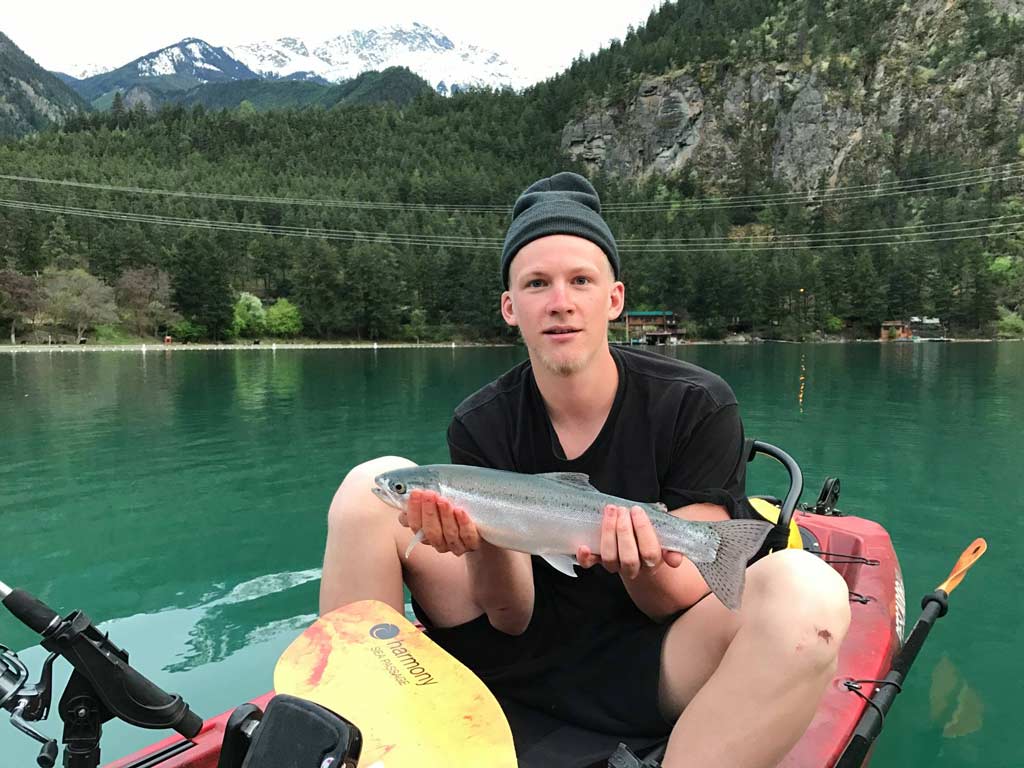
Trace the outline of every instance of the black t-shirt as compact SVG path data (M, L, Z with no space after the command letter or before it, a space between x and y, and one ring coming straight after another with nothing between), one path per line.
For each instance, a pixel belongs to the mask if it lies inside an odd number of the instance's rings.
M527 360L467 398L456 410L447 432L451 462L527 473L576 472L588 475L593 486L608 494L643 502L663 501L670 510L699 501L725 503L733 517L750 517L749 505L731 500L744 497L745 465L743 429L733 391L720 377L695 365L648 351L611 347L620 378L612 408L598 436L579 458L566 459ZM558 618L572 628L613 621L649 621L632 602L619 577L598 566L578 572L576 580L557 573L540 558L533 557L537 599L552 599Z

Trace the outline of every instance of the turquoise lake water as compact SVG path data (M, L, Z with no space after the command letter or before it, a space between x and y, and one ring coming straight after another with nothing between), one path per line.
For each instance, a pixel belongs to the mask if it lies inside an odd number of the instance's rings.
M398 453L423 463L447 460L444 433L452 408L466 395L523 358L521 347L477 349L298 350L0 354L0 580L31 590L62 612L81 607L131 653L132 663L168 690L181 693L199 714L210 717L270 688L274 661L315 615L327 506L346 470L366 457ZM737 392L748 434L782 446L801 462L807 484L803 500L812 501L826 475L842 478L841 510L882 522L894 540L906 581L909 624L919 598L943 580L959 554L975 536L986 536L990 550L952 597L950 614L936 626L889 718L872 765L882 767L1024 766L1024 750L1014 739L1021 721L1018 693L1024 674L1019 645L1024 567L1016 555L1024 541L1024 396L1024 343L866 344L834 345L685 346L666 350L722 374ZM105 730L104 762L155 740L158 735L111 723ZM20 651L35 674L44 656L25 628L0 615L0 642ZM2 767L34 765L35 747L5 722L0 722ZM748 485L750 493L784 493L782 469L755 462ZM40 727L59 738L58 719Z

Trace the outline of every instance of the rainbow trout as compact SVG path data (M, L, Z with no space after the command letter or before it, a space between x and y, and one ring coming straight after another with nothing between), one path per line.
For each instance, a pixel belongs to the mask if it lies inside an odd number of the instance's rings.
M605 505L639 506L646 511L663 549L681 553L693 563L716 596L730 609L739 609L748 560L758 551L772 526L769 522L753 520L731 520L719 522L690 522L669 514L664 505L631 501L600 492L590 484L588 475L573 473L553 473L534 475L460 465L427 465L393 470L376 476L373 492L389 506L406 511L411 490L432 490L468 512L483 539L496 546L540 556L562 573L575 577L575 553L582 544L599 553L601 522ZM422 539L422 530L413 540L405 555Z

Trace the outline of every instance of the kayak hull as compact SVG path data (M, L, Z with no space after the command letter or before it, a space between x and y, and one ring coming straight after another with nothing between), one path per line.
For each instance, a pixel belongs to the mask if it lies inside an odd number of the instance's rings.
M844 750L867 704L846 683L861 685L861 693L869 697L873 690L871 684L855 682L881 679L888 672L893 657L900 647L905 614L902 575L889 535L882 526L863 518L796 513L795 519L799 526L814 537L823 556L844 577L851 592L851 626L840 650L836 672L811 723L802 738L780 764L781 768L832 768ZM206 720L201 732L191 741L172 736L109 764L106 768L216 768L230 711ZM270 692L251 700L261 709L265 708L274 692Z
M844 577L851 592L851 626L840 650L836 671L811 723L801 739L780 764L780 768L831 768L843 752L867 703L845 684L850 682L882 679L889 670L894 656L901 647L905 613L902 573L889 536L883 527L872 521L854 517L832 517L799 513L795 517L798 524L815 535L823 552L842 554L842 558L825 557L829 560L860 558L851 562L832 562L833 567ZM873 691L871 683L858 683L864 695L870 697Z

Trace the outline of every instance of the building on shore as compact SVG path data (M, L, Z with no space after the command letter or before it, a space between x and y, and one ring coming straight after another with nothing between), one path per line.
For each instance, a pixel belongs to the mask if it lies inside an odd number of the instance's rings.
M884 320L881 326L880 341L943 341L948 340L946 329L939 318L919 317L913 316L906 320Z
M618 319L609 324L609 328L615 339L627 344L678 344L684 340L684 333L679 327L678 320L674 312L666 310L630 310L622 313Z

